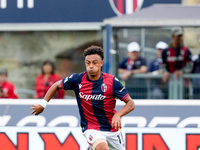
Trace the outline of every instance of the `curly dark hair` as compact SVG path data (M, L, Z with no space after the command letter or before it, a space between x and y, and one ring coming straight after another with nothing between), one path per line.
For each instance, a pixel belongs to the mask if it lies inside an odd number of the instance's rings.
M89 55L96 54L100 56L103 61L104 57L104 52L102 48L103 47L95 46L91 46L89 47L86 49L85 49L83 54L85 58L88 54Z

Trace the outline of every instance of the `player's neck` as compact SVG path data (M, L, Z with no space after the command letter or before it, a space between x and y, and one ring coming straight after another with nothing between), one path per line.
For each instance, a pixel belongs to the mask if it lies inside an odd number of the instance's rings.
M89 80L94 81L98 80L100 78L101 74L101 71L99 74L95 75L89 75L88 73L88 76Z

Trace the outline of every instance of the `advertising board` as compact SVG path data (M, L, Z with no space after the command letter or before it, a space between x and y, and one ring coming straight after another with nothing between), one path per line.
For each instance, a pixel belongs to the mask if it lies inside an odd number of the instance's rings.
M31 110L30 109L31 105L40 102L40 100L0 100L0 149L4 150L33 150L37 149L42 150L66 149L81 150L87 150L89 147L83 136L79 123L78 109L75 100L52 100L41 115L38 116L30 115ZM200 146L200 118L199 101L189 100L135 100L136 106L135 110L122 118L122 128L121 130L124 136L125 145L127 150L150 150L154 149L171 150L197 150ZM116 109L119 109L124 106L123 102L118 102Z

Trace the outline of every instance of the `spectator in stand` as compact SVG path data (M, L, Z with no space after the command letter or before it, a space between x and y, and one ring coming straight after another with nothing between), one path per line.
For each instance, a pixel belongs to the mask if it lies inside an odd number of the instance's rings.
M123 80L127 80L131 75L141 73L146 73L147 71L146 60L144 58L140 57L140 47L138 43L136 42L132 42L128 45L127 49L128 51L127 55L129 56L123 60L122 61L119 65L119 67L118 71L120 75Z
M171 29L172 36L172 40L171 45L167 49L162 52L162 59L163 61L161 65L161 68L163 72L163 82L167 82L170 74L175 74L176 77L179 78L184 74L182 73L189 73L192 71L193 63L191 57L192 55L188 47L184 46L183 43L183 29L180 27L175 27Z
M148 72L151 73L156 74L154 75L159 74L160 74L160 65L162 62L162 52L163 50L168 48L168 44L162 41L159 41L156 45L157 54L157 58L151 61L149 66L148 68Z
M129 92L130 96L135 99L144 99L147 97L146 80L140 78L135 80L133 77L134 74L146 73L147 71L146 60L140 56L140 47L138 43L136 42L132 42L128 45L127 49L128 51L127 53L128 57L123 60L122 61L119 65L118 71L119 75L120 78L125 81L126 87Z
M56 81L61 80L61 77L59 75L55 74L55 68L54 63L49 60L47 60L43 62L41 70L42 70L42 74L38 75L36 80L35 87L36 94L35 98L43 98L48 90ZM63 90L59 90L57 94L54 97L54 98L59 99L63 99L65 94L65 91Z
M160 65L162 62L162 52L163 50L168 48L168 44L162 41L159 41L156 45L155 47L157 51L157 57L153 60L151 61L149 66L148 68L148 72L154 75L157 75L161 73L160 69ZM161 83L161 80L159 79L153 79L149 81L152 83L150 84L152 87L151 95L151 99L161 99L166 98L165 92L162 91L165 90L165 84Z
M7 75L7 69L5 68L1 68L0 71L0 98L7 98L16 99L18 98L16 90L14 84L8 81L7 78L8 73Z

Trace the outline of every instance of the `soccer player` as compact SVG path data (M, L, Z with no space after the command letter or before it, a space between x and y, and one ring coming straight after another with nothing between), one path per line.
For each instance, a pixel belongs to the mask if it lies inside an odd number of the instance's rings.
M127 114L132 111L136 107L132 99L129 95L127 91L115 76L106 73L100 72L103 65L104 53L102 48L97 46L92 46L84 50L86 72L78 74L73 74L62 80L58 81L51 86L44 98L41 104L37 104L30 108L34 110L30 113L37 115L42 113L47 104L56 93L60 89L70 90L74 90L76 97L78 105L80 115L81 119L81 125L83 133L87 141L93 150L110 150L108 149L117 150L125 150L122 135L120 130L121 126L121 117ZM117 113L115 109L116 101L115 97L125 102L124 107L119 110Z

